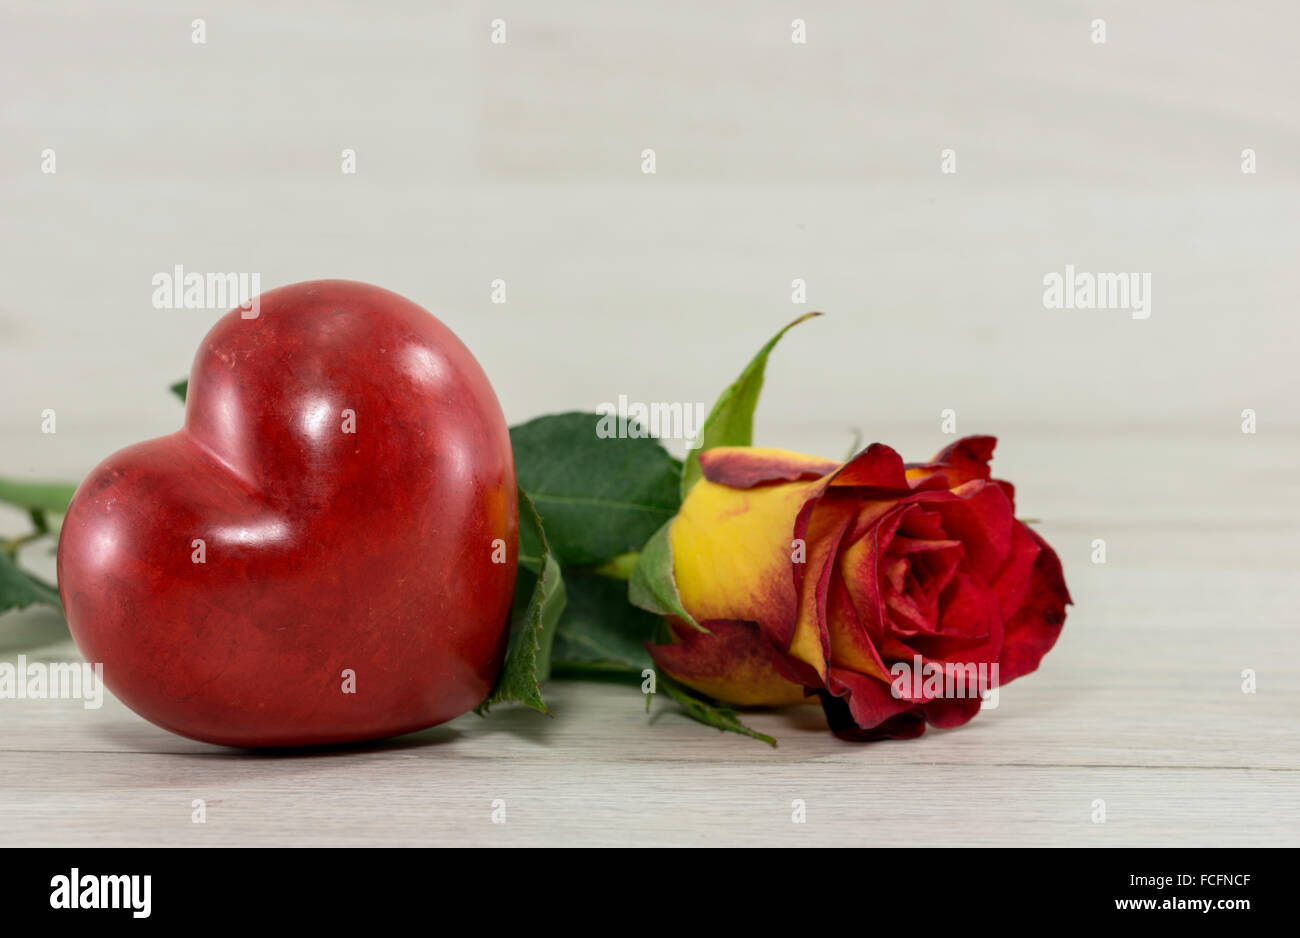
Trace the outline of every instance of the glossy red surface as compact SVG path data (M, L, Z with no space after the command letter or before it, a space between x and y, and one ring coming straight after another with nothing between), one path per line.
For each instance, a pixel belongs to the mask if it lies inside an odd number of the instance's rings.
M66 516L59 545L58 580L71 631L87 661L103 663L106 686L137 713L170 731L206 741L239 746L299 746L380 738L441 723L473 708L490 692L502 662L516 562L517 505L511 445L501 409L480 366L450 330L422 308L384 289L347 281L315 281L263 293L257 319L227 313L204 339L193 365L184 427L176 433L126 448L105 460L82 482ZM507 563L493 563L493 540L504 540ZM355 674L355 693L344 693L347 669ZM193 562L201 538L207 562ZM356 432L345 432L350 410Z

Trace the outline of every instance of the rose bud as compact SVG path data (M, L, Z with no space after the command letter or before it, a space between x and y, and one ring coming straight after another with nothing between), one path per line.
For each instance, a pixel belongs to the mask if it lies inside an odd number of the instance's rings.
M1034 669L1059 636L1070 598L1053 548L1014 515L1014 488L989 476L995 438L970 436L949 446L928 463L905 465L894 449L875 443L845 464L781 450L718 446L701 454L702 479L691 488L670 528L674 575L682 606L709 634L670 618L675 644L649 646L655 662L678 681L721 700L740 705L787 703L816 692L836 734L854 739L909 738L923 733L926 722L943 728L964 724L981 708L981 695Z

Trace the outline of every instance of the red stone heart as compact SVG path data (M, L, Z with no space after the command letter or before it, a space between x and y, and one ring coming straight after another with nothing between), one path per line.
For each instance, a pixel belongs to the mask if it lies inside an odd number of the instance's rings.
M205 741L242 746L293 746L373 739L419 729L459 716L486 698L501 667L516 566L517 510L512 451L502 411L479 364L450 330L422 308L384 289L347 281L314 281L264 293L256 319L232 310L205 337L193 365L184 427L176 433L126 448L99 464L81 484L65 518L59 546L58 581L71 631L87 661L103 663L106 686L136 712L168 730Z

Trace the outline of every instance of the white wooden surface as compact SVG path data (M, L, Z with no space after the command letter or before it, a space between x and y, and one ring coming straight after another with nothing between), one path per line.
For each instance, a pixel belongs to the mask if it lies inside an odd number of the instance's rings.
M551 685L554 719L507 710L361 749L276 757L223 750L170 736L110 701L97 712L73 702L0 701L0 844L1242 844L1300 844L1300 421L1295 405L1300 72L1291 45L1300 17L1291 4L897 4L653 4L640 9L576 2L302 7L223 3L207 11L208 45L189 43L191 10L141 0L117 5L10 3L0 6L0 474L76 479L116 447L175 428L181 413L167 395L216 313L152 309L150 275L173 268L261 271L265 286L325 275L381 282L434 310L483 361L511 420L617 399L708 401L774 328L791 317L790 279L807 278L810 304L832 314L791 334L773 364L758 428L762 442L839 456L854 426L918 459L940 448L939 411L956 409L960 431L999 434L997 467L1062 556L1077 606L1042 670L1003 689L1001 707L958 730L860 747L830 738L816 708L749 718L782 742L777 750L688 722L662 701L647 719L637 690L598 684ZM1042 309L1042 275L1064 267L1153 273L1153 316ZM56 618L40 610L0 617L0 655L74 659ZM809 45L788 43L790 18L808 19ZM940 148L957 148L958 175L939 175ZM508 20L507 45L487 43L492 18ZM1108 19L1107 45L1087 41L1092 18ZM342 148L358 150L358 175L338 172ZM659 174L640 174L641 148L657 149ZM510 302L491 305L488 283L506 278ZM1258 150L1259 174L1240 173L1242 148ZM24 559L49 575L52 558L38 545ZM57 149L58 174L38 172L43 148ZM40 433L42 409L57 409L58 434ZM1242 409L1258 411L1259 433L1240 433ZM1107 564L1090 563L1092 539L1107 540ZM194 798L208 802L207 824L190 823ZM1243 669L1258 673L1258 694L1241 693ZM791 823L791 800L807 802L807 824ZM490 823L496 798L507 802L507 824Z
M350 750L271 756L225 750L177 738L139 719L111 699L97 712L63 700L0 702L0 844L905 844L1300 844L1300 677L1295 562L1300 546L1294 519L1277 516L1295 484L1276 485L1300 460L1295 440L1241 439L1226 431L1219 449L1169 437L1148 439L1018 437L1015 448L1063 468L1055 483L1041 473L1021 488L1047 491L1027 504L1055 506L1040 529L1062 552L1076 602L1060 642L1040 671L1003 688L1000 706L957 731L930 731L919 740L861 746L837 741L825 731L818 707L749 716L753 725L780 738L777 750L689 722L664 700L646 717L638 689L584 682L549 685L554 719L521 710L467 717L407 738ZM76 657L70 642L39 643L62 627L43 613L7 619L6 639L55 660ZM1150 455L1124 470L1105 468L1107 449L1127 445ZM1163 467L1189 464L1200 460L1185 493ZM1108 564L1093 566L1088 560L1093 536L1107 537ZM1243 668L1257 670L1259 693L1241 693ZM190 823L194 798L208 802L207 824ZM491 824L492 801L506 799L507 824ZM791 802L807 802L807 824L791 823ZM1106 801L1106 823L1091 821L1095 798Z

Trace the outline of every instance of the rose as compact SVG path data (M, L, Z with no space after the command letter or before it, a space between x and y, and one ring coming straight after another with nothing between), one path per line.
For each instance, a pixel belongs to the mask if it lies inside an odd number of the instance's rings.
M670 528L674 575L683 607L708 634L670 617L675 644L649 646L655 662L673 678L720 700L741 705L779 705L816 693L836 734L856 739L909 738L924 732L926 721L940 727L960 726L979 712L983 693L1035 669L1060 634L1069 598L1059 560L1049 544L1014 516L1014 487L991 477L988 465L996 439L970 436L949 446L928 463L905 465L894 449L875 443L845 464L781 450L721 446L701 454L703 477L689 492Z

